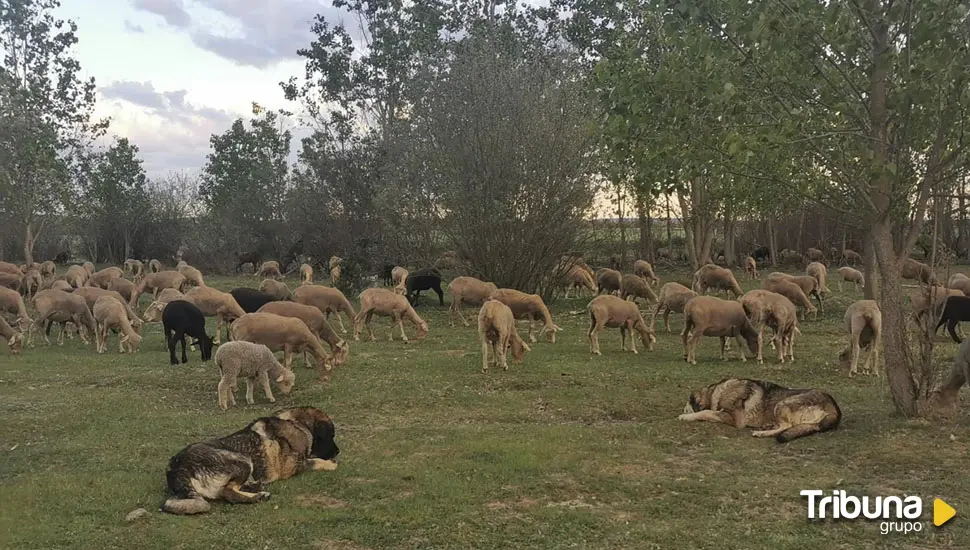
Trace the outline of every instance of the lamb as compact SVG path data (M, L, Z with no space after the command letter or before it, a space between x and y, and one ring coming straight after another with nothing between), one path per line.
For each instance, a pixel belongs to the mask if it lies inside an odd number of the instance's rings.
M818 279L810 275L798 276L780 272L772 272L767 279L784 280L796 284L808 298L814 296L818 303L820 311L824 311Z
M646 280L650 285L656 285L660 283L660 278L655 273L650 263L644 260L636 260L634 263L633 273L638 276Z
M16 314L16 325L22 330L28 330L32 323L32 321L28 314L23 297L15 290L3 287L0 287L0 313L5 312Z
M40 273L44 279L53 279L56 275L56 264L52 261L48 260L40 264Z
M661 288L657 302L657 307L654 313L653 318L655 319L662 309L664 310L663 317L666 332L670 333L669 315L671 312L678 313L683 313L686 305L688 301L698 295L695 291L685 286L675 282L671 282L664 284Z
M285 395L290 393L295 382L295 375L293 371L285 369L278 361L271 350L264 345L243 341L233 341L219 347L215 355L215 361L220 371L221 377L217 387L219 407L225 411L230 405L235 406L235 393L237 385L237 378L241 376L246 379L246 399L248 404L254 404L253 389L258 380L268 401L272 404L276 402L270 386L270 377L275 380L280 391Z
M940 315L939 320L935 328L934 333L942 326L946 323L946 328L954 342L958 344L962 343L962 339L957 335L956 330L958 323L970 320L970 297L961 295L957 296L950 296L946 298L943 309Z
M135 288L135 284L128 280L123 278L111 279L106 289L120 293L126 301L130 300Z
M162 272L162 265L160 261L156 259L152 259L149 263L149 271L153 273Z
M284 282L273 279L264 279L259 286L258 290L273 296L274 300L289 300L291 297L291 292L288 286Z
M274 301L264 305L257 311L263 313L270 313L285 317L297 318L303 321L306 325L321 342L326 342L330 348L334 367L339 366L346 362L349 355L349 344L335 332L325 318L324 313L316 307L287 301Z
M751 353L755 355L759 363L763 363L762 352L762 343L759 333L752 325L745 313L744 308L739 302L726 300L711 296L698 296L688 301L684 309L685 323L682 338L685 350L684 357L689 364L696 365L696 348L703 336L715 336L720 337L722 359L726 360L725 345L727 337L735 337L739 343L742 362L746 360L742 339L746 342Z
M854 376L857 371L860 348L869 348L870 352L862 369L867 373L872 372L879 377L879 348L881 344L882 322L881 312L876 301L872 300L859 300L848 307L844 318L845 328L850 337L848 346L839 355L840 361L844 363L851 357L849 376Z
M753 325L759 328L759 339L764 342L763 336L765 328L771 328L774 333L772 341L773 345L778 352L779 363L784 363L786 357L790 357L790 362L794 362L793 346L795 333L799 332L796 309L790 300L779 294L762 289L756 289L748 292L739 299L749 319Z
M657 301L657 297L645 279L633 274L624 274L621 279L620 290L620 298L624 300L631 299L634 303L638 297L645 300L649 303L653 303Z
M163 289L148 307L144 310L142 317L145 322L154 322L161 321L162 313L166 305L172 301L184 299L184 294L178 290L174 289Z
M843 291L843 281L847 282L851 282L857 290L860 286L864 289L865 285L864 276L862 272L851 267L844 266L837 269L839 274L842 278L839 282L839 291Z
M391 280L394 285L393 289L395 293L403 295L407 293L406 284L406 280L410 272L406 268L399 266L395 266L391 272Z
M271 351L284 351L284 368L292 370L292 353L309 351L314 357L319 375L325 383L330 381L332 367L332 359L322 346L319 340L301 319L262 312L244 314L231 325L230 331L233 341L247 341L267 346Z
M921 283L927 285L932 285L936 284L936 276L932 269L927 265L908 257L901 265L900 274L903 279L917 280Z
M313 284L313 267L306 263L303 263L300 268L301 284Z
M109 267L91 274L86 281L84 285L88 286L106 289L109 283L112 279L121 278L123 275L122 269L115 267Z
M120 331L119 340L119 353L124 353L126 346L129 353L137 353L142 338L134 329L130 323L125 304L121 299L108 295L103 295L97 299L92 310L93 315L96 322L96 347L99 354L107 351L107 341L109 329L115 328Z
M193 285L197 287L206 287L203 276L200 270L183 262L184 265L177 266L176 271L185 277L185 281L184 285Z
M415 305L421 290L434 290L439 297L439 302L440 306L444 306L443 298L444 294L441 288L441 273L435 268L425 268L409 274L405 279L406 295L410 304Z
M817 262L811 262L806 268L806 274L816 279L819 294L823 297L829 295L830 291L827 287L827 268L823 263Z
M453 279L448 286L448 290L451 296L451 304L449 310L449 319L451 326L454 326L454 315L458 315L465 327L469 326L469 323L461 312L462 303L474 306L479 306L484 304L490 294L496 291L497 287L494 283L482 281L476 278L467 276L460 276Z
M557 333L563 329L555 324L547 307L541 297L536 294L529 294L513 289L499 289L489 295L490 299L497 300L510 307L515 319L529 319L529 340L534 343L537 341L534 332L534 321L538 320L543 322L543 326L539 332L539 336L546 332L549 343L555 343Z
M185 283L185 276L175 271L161 271L148 274L139 281L131 295L130 304L132 307L136 307L139 298L144 291L151 290L153 293L153 298L157 296L158 292L164 289L169 288L177 289L181 290Z
M264 304L275 301L275 297L265 292L246 287L238 287L229 292L246 313L252 313L258 311Z
M507 354L507 349L511 348L514 362L521 363L525 353L532 350L521 338L517 332L514 317L510 308L503 303L493 300L486 300L478 313L478 328L482 346L482 372L487 373L489 364L488 355L489 346L492 350L492 360L504 369L508 371Z
M801 287L796 283L784 278L770 277L763 282L763 289L780 294L786 297L796 306L802 308L801 319L804 320L806 313L811 313L816 320L818 311L805 294Z
M12 328L2 316L0 316L0 337L3 337L6 341L11 354L16 355L20 353L22 347L23 337L22 333Z
M615 292L617 293L620 291L621 279L621 273L616 270L608 268L601 268L596 271L595 277L597 289L597 295L606 292L611 294Z
M38 326L42 327L48 321L63 323L71 322L79 327L83 327L93 338L96 334L96 327L94 318L83 297L58 290L45 290L39 292L34 296L33 301L38 313L29 332L31 335ZM83 344L89 343L84 332L79 332ZM63 329L58 340L59 345L63 344ZM45 332L45 342L51 344Z
M820 249L816 248L809 248L806 252L804 256L811 262L824 263L825 259L825 255Z
M110 291L95 287L81 287L73 291L73 294L81 296L89 308L93 309L98 299L104 296L112 297L123 302L126 315L128 320L136 332L140 333L143 322L136 313L129 305L121 294L115 291Z
M648 328L638 308L635 303L609 295L601 295L591 300L587 307L590 317L590 327L588 331L588 337L590 344L590 352L595 355L601 355L597 333L605 327L614 328L620 328L621 338L621 349L626 352L626 343L628 332L630 337L631 349L636 355L635 338L632 331L639 333L643 345L648 351L652 351L656 340L652 326ZM628 275L638 279L646 286L645 282L636 275Z
M747 256L745 260L744 269L746 274L750 279L754 280L758 279L759 275L758 274L757 263L752 256Z
M418 329L418 339L423 339L428 332L428 325L414 310L410 303L405 297L383 288L368 288L359 295L361 307L354 320L354 335L355 341L359 340L362 325L367 328L372 341L377 340L370 326L370 320L373 315L391 317L392 330L389 334L389 340L393 341L393 327L396 323L400 329L403 341L407 342L408 338L404 330L403 320L406 316Z
M842 254L842 263L852 266L861 265L863 261L862 256L857 252L853 250L849 249L843 249Z
M74 265L70 265L64 276L64 280L71 284L72 287L77 288L83 286L91 275L82 266Z
M138 282L144 274L144 264L138 259L125 259L124 266L125 271L131 274L134 282Z
M335 314L342 333L347 333L340 316L341 312L347 315L352 326L356 326L357 313L350 302L339 289L315 285L305 285L298 288L293 292L292 300L297 303L316 307L329 318L330 314Z
M89 261L87 261L82 264L83 268L87 271L89 275L93 275L95 273L96 269L95 264Z
M267 278L271 277L277 279L282 279L283 277L281 273L279 261L264 261L255 275L257 277L262 277Z
M693 290L699 294L703 294L709 289L723 290L732 292L735 298L740 297L743 293L731 270L712 264L707 264L696 271L693 277Z
M185 294L183 299L193 304L206 316L215 316L217 320L217 331L213 341L214 345L219 345L221 341L222 327L224 322L228 325L246 313L236 301L231 294L220 291L210 287L196 287Z
M335 255L329 259L328 265L331 281L332 284L336 285L339 281L341 274L341 269L340 265L343 259Z
M185 300L173 300L166 305L162 312L162 320L165 338L170 355L170 364L179 365L175 352L176 343L180 341L182 348L181 363L187 363L186 346L186 335L194 337L193 345L197 345L200 351L202 361L205 362L211 359L212 353L213 340L206 334L204 314L195 305Z
M588 290L594 297L597 293L597 287L593 276L585 269L578 265L573 265L568 268L564 275L564 279L567 286L566 294L565 298L568 299L571 288L576 288Z

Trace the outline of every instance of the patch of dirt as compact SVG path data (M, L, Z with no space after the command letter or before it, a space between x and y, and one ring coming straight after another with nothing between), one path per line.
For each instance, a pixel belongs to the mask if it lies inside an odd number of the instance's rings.
M320 507L330 509L342 508L348 506L347 502L325 495L313 495L309 496L301 496L297 497L296 501L300 506L309 507Z
M562 507L571 509L588 508L594 508L599 505L586 502L580 498L576 499L573 499L560 502L551 502L546 505L548 507Z
M538 504L537 500L526 497L518 497L517 499L511 500L492 501L486 505L488 509L492 510L515 509L519 509L530 508Z

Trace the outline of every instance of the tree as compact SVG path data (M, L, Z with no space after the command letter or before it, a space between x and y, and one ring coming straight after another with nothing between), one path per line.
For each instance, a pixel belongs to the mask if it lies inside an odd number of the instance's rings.
M80 65L72 56L71 50L76 43L76 24L56 19L52 13L60 6L59 0L19 0L0 7L0 49L3 55L0 71L0 127L5 129L0 135L0 196L5 204L4 208L24 231L24 260L32 263L34 245L53 215L59 212L69 194L69 167L84 139L105 130L106 123L89 123L95 99L95 84L93 79L85 81L80 78Z

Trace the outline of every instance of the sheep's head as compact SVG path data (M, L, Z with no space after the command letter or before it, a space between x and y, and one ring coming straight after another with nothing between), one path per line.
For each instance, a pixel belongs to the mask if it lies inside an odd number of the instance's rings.
M332 351L333 353L333 359L332 359L334 366L342 365L347 359L349 355L349 345L346 340L340 340L334 347Z
M155 301L150 304L146 309L143 315L144 321L149 322L157 322L161 320L161 314L164 306L161 302Z
M142 340L142 337L137 333L136 333L126 338L128 344L129 352L134 353L138 351Z
M548 343L554 344L556 341L556 333L563 329L557 325L553 324L549 326L543 326L540 332L540 336L544 333L546 334Z
M213 339L206 335L203 336L193 341L192 345L199 347L201 353L202 361L209 361L212 355Z
M279 390L285 395L290 393L295 383L295 374L292 370L283 369L281 374L276 380Z
M11 354L15 355L19 354L22 348L23 339L23 335L19 332L15 332L8 341L8 346L10 350Z
M417 339L421 339L425 338L429 331L429 328L427 322L422 320L418 325L418 330Z
M512 352L513 361L517 363L521 363L526 352L531 352L531 348L520 338L514 337L509 339L509 343L508 345Z

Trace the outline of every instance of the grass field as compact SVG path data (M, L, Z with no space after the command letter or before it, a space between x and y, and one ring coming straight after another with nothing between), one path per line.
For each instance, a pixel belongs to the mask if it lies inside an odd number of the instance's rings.
M449 327L445 309L426 299L418 309L432 327L425 341L387 342L387 319L375 320L379 341L352 344L349 362L337 370L328 389L297 359L297 388L272 406L257 389L255 406L246 406L242 388L235 408L221 413L216 399L217 368L194 353L186 366L170 367L158 323L147 327L140 353L120 356L114 337L105 356L71 339L62 347L40 344L15 358L0 348L0 548L307 548L353 550L369 548L628 548L755 549L966 548L970 533L970 479L965 469L970 451L967 413L944 427L894 417L885 379L849 378L838 368L837 353L844 344L842 313L860 295L847 291L830 299L820 320L803 322L794 365L718 360L716 339L704 339L693 368L682 362L681 315L673 316L674 335L660 332L654 353L620 352L618 330L601 334L602 357L588 355L586 300L558 302L552 312L564 331L556 344L537 343L523 363L482 375L479 343L474 328ZM307 474L268 486L273 499L258 505L215 505L210 515L178 518L156 511L166 496L164 473L169 458L188 443L225 435L278 408L300 404L319 406L335 418L341 462L338 471ZM731 375L760 378L791 386L824 388L837 398L845 415L840 430L780 445L725 426L676 421L691 390ZM859 495L920 495L925 501L922 533L880 535L877 522L808 522L802 489L843 490ZM931 498L939 496L956 507L958 516L942 529L931 526ZM212 286L228 289L254 280L211 278ZM147 518L127 524L125 514L141 506L153 513ZM955 344L941 343L940 357L952 355Z

